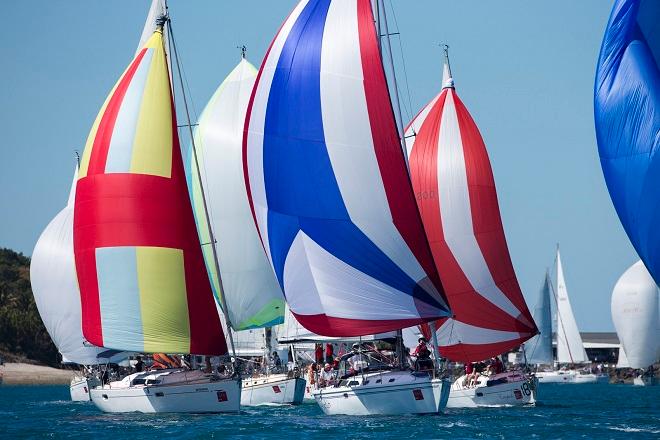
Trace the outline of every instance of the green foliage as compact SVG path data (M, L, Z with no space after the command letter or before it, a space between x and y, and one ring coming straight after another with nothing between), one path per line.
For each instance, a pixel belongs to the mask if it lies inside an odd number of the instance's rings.
M59 355L42 322L37 309L31 289L29 274L30 259L9 249L0 248L0 350L19 356L23 356L42 363L53 366L59 366Z

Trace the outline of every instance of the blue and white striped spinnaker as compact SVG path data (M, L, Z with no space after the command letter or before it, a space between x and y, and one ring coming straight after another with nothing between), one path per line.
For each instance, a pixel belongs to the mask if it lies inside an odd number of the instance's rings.
M370 0L303 0L294 9L271 44L259 72L247 114L244 141L244 170L251 205L263 245L292 312L304 327L322 336L353 336L371 334L407 327L450 315L449 309L422 225L407 171L380 56Z

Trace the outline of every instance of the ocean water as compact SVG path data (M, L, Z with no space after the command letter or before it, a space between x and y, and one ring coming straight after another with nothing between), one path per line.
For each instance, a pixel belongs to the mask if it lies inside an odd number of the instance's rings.
M394 438L433 439L473 439L522 438L555 439L593 438L602 439L660 439L660 387L637 387L621 385L566 385L546 384L539 387L541 403L535 407L450 410L445 415L384 417L380 416L358 417L325 417L315 403L294 407L286 406L247 408L237 415L182 415L102 414L91 403L76 403L69 401L68 386L0 386L0 439L35 438L90 438L97 439L185 437L189 439L202 438L280 439L285 440L318 439L385 439Z

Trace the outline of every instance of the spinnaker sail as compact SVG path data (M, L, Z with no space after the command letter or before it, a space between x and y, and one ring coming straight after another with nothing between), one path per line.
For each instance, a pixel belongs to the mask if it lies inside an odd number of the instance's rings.
M114 87L98 115L90 133L81 162L76 191L74 217L74 251L83 309L83 333L86 339L97 346L143 352L192 353L214 355L226 354L227 349L198 239L182 161L162 30L158 28L139 52Z
M217 301L222 307L226 306L232 328L237 331L272 326L283 322L285 306L283 294L266 256L251 213L243 175L242 157L243 153L242 144L245 117L257 70L243 57L239 63L221 84L208 103L201 116L195 134L197 161L199 165L213 234L217 242L218 265L220 269L224 296L220 294L220 286L210 242L210 232L204 212L205 208L192 150L189 151L186 166L191 197L207 269L209 274ZM239 336L237 336L237 347L240 351ZM222 304L223 296L228 304Z
M30 264L30 281L37 308L47 331L65 361L85 365L91 365L99 363L96 355L107 350L87 344L82 333L81 300L77 282L73 250L73 210L77 177L77 167L76 167L68 201L65 207L55 216L44 230L35 245Z
M438 344L442 355L454 361L478 361L498 355L519 345L537 333L537 328L525 302L511 262L500 216L494 180L486 148L479 131L468 111L456 94L448 63L446 58L442 91L415 117L406 130L407 148L414 191L435 262L454 316L437 323Z
M621 347L620 353L625 352L628 368L646 368L660 360L660 333L659 296L658 287L641 260L629 267L618 280L613 290L611 302L612 319L620 341Z
M617 0L613 7L602 44L597 67L594 96L595 125L601 164L611 198L623 226L631 242L656 282L660 283L660 230L657 226L660 219L660 157L658 153L660 145L660 3L656 0Z
M244 141L244 171L252 210L264 248L291 310L301 324L312 332L326 336L353 336L371 334L407 327L448 316L449 310L417 210L400 143L380 55L370 0L303 0L294 9L271 44L258 74L246 117Z

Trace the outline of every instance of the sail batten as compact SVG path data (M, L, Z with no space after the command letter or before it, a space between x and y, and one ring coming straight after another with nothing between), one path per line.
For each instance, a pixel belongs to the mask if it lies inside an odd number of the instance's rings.
M511 349L533 336L537 330L523 297L513 269L502 227L494 181L486 149L478 129L467 110L456 94L447 64L444 70L442 91L428 103L405 129L413 186L435 262L455 317L436 323L441 354L453 360L466 361L479 361Z
M86 339L97 346L130 351L212 354L224 354L227 350L209 281L205 270L184 173L162 32L156 30L124 73L106 101L90 133L76 189L74 219L74 251L83 312L82 327Z
M419 219L399 142L378 48L370 3L366 0L301 1L284 24L273 42L260 70L246 120L244 167L251 206L266 253L293 313L306 328L325 336L354 336L401 328L446 315L448 310ZM381 304L387 305L387 310L377 310Z

